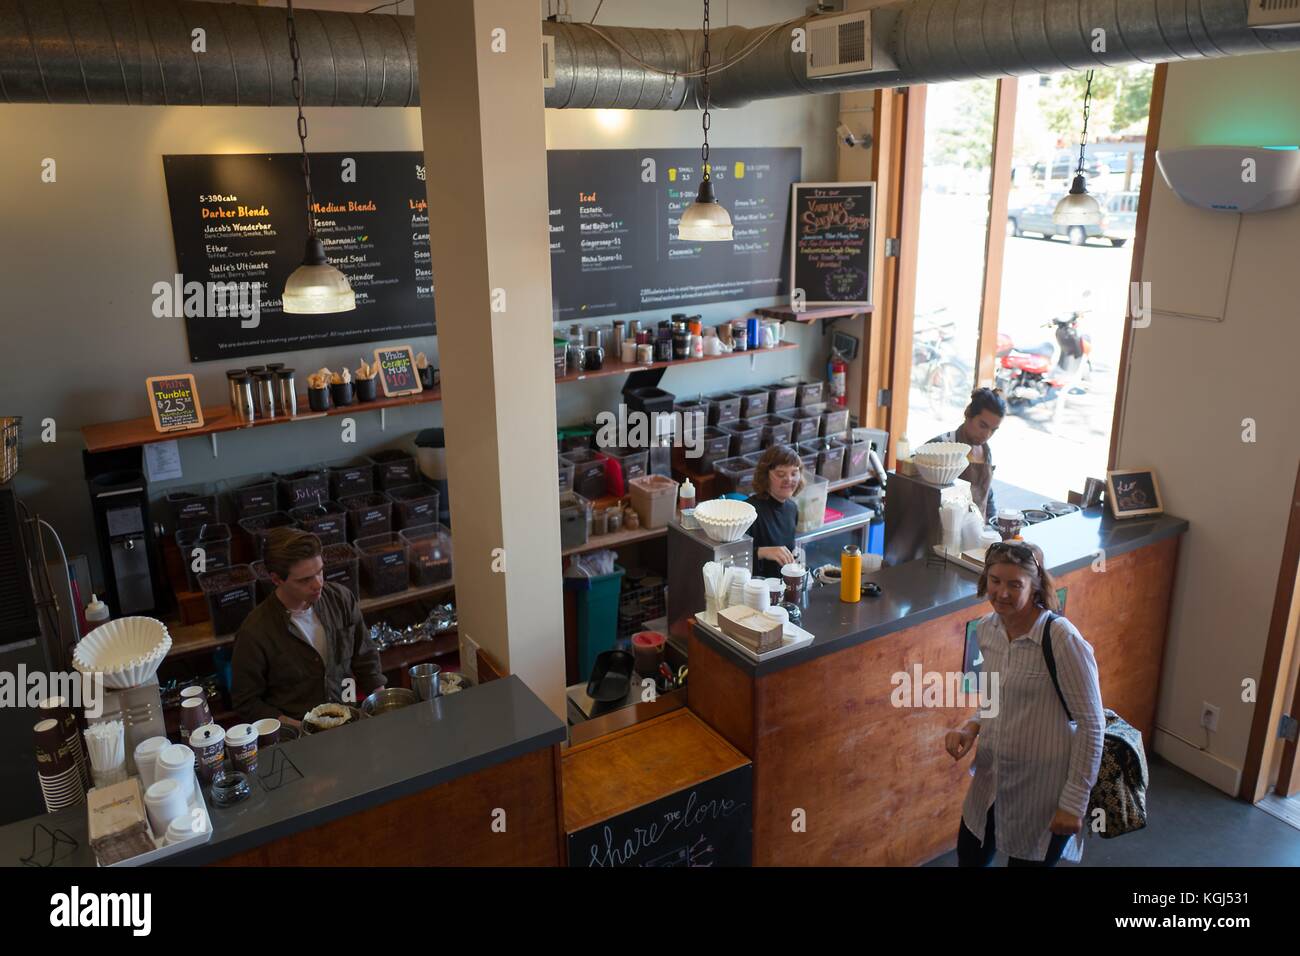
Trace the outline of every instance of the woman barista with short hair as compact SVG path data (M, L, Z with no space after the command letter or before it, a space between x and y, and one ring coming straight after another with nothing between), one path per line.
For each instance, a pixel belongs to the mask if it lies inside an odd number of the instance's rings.
M778 577L783 566L794 561L795 532L799 509L793 498L803 490L802 461L789 446L774 445L766 450L760 458L753 480L755 493L746 500L756 509L758 516L748 532L755 544L754 576L759 577Z

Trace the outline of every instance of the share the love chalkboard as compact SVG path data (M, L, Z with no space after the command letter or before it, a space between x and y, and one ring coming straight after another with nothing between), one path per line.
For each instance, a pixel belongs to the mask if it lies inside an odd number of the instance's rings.
M623 867L627 866L684 867L752 866L752 764L745 765L609 819L569 834L568 850L570 867Z
M204 419L193 374L178 374L174 375L149 377L146 383L149 396L151 413L156 429L161 433L194 429L203 427Z
M412 346L406 345L375 349L375 360L379 367L380 381L386 397L394 397L422 392L422 386Z
M792 187L790 285L792 302L801 294L805 306L871 305L874 274L875 230L875 185L872 181L851 183L795 183Z

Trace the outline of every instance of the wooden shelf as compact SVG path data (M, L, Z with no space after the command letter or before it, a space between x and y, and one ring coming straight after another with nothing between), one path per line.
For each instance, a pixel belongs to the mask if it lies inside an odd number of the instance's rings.
M801 312L797 312L789 305L754 309L755 313L766 318L777 319L783 321L792 321L808 324L824 319L839 318L871 313L874 306L837 306L808 308Z
M181 624L175 621L166 622L173 644L166 657L170 658L216 649L234 643L235 634L213 635L210 619L192 624ZM410 588L404 591L377 598L362 598L359 603L363 614L383 610L419 600L443 595L454 590L454 581L420 588Z
M754 357L782 352L798 348L798 344L793 342L782 342L773 348L727 353L715 356L705 356L693 359L684 359L665 362L639 363L625 363L621 361L607 360L599 370L567 373L555 379L557 384L618 375L626 375L634 372L660 368L687 367L705 362L729 359L736 359L748 356Z
M587 543L567 549L562 552L563 557L605 548L615 549L619 547L638 542L666 536L667 527L652 529L638 529L631 531L620 531L616 533L590 537Z
M326 412L303 411L297 416L260 419L250 422L240 421L228 406L207 406L203 412L205 424L202 428L161 434L155 429L152 418L148 416L135 419L82 426L81 430L88 451L93 453L109 451L178 439L209 435L249 428L286 424L319 419L335 415L362 413L440 401L441 397L440 387L436 386L415 395L392 398L381 398L371 402L357 402L350 406L334 407ZM305 394L301 400L305 405Z

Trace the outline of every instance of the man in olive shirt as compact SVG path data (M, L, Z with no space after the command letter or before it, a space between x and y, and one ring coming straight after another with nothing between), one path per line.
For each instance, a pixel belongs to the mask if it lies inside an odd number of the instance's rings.
M250 613L236 635L232 666L232 695L234 708L249 722L271 716L297 727L309 709L326 702L355 704L385 684L378 653L364 623L356 597L345 586L324 582L320 540L314 535L297 529L278 528L270 534L262 558L277 590ZM345 689L345 680L351 677L356 685Z

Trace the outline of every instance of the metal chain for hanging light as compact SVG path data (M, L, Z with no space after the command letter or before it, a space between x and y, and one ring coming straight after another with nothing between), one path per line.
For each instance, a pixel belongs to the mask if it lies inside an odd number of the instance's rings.
M702 176L696 199L683 213L678 225L678 239L690 241L733 241L733 226L728 213L716 200L713 190L710 168L710 148L708 138L711 123L709 75L711 64L710 35L710 0L704 0L703 27L703 67L702 86L703 104L702 121L703 141L701 149Z
M355 295L343 273L329 264L325 256L323 245L316 232L310 162L306 146L307 126L303 110L304 98L300 56L292 0L287 0L287 31L293 70L292 87L297 107L297 133L300 141L301 163L306 196L307 236L303 263L286 280L282 301L283 311L287 314L327 314L355 310Z
M1053 211L1053 223L1073 227L1099 226L1102 221L1102 210L1096 198L1087 193L1085 171L1085 156L1092 97L1093 69L1086 73L1086 85L1083 109L1083 126L1081 135L1079 160L1071 188L1065 197L1060 200ZM1088 238L1085 231L1082 239Z

